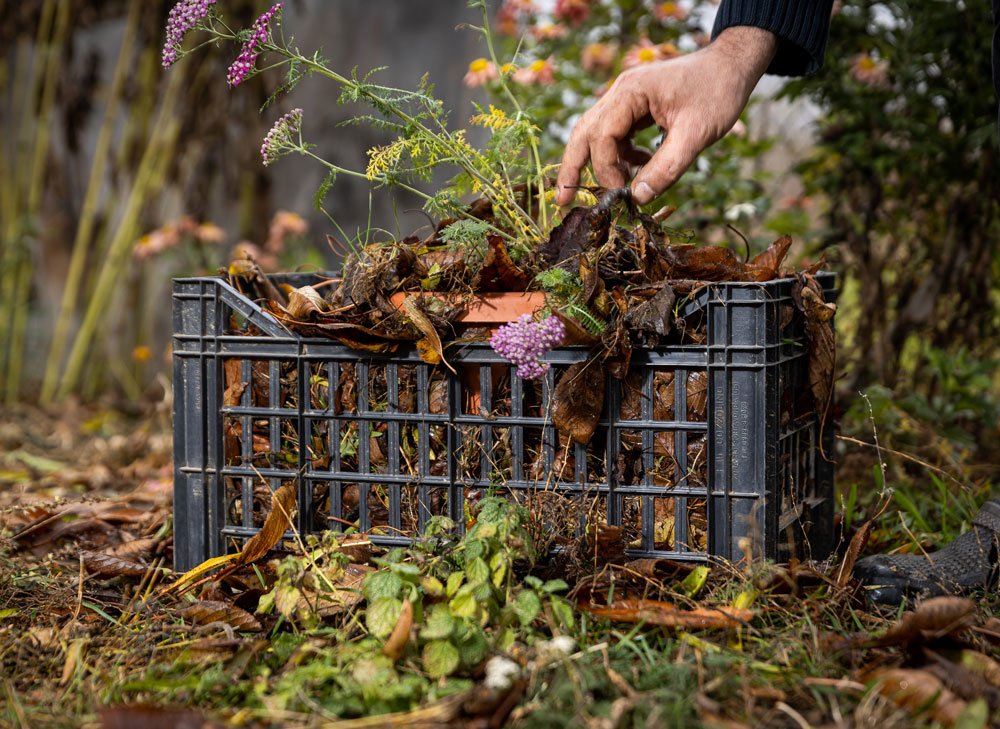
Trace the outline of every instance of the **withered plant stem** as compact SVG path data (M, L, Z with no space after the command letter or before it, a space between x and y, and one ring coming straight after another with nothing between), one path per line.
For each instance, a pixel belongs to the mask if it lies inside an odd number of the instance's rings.
M75 313L85 266L88 259L96 221L100 193L108 160L112 138L125 80L131 67L134 44L142 7L141 3L132 3L129 7L124 32L95 147L85 195L75 235L67 278L47 360L40 398L42 404L49 404L55 392L70 325Z
M176 103L184 82L185 75L183 66L170 74L153 130L143 155L121 219L110 242L82 323L73 344L63 377L56 394L57 399L64 397L77 388L93 341L102 322L106 320L106 312L126 265L134 242L140 214L146 200L160 188L169 163L172 158L180 130L180 122L175 112Z
M36 240L40 233L39 218L51 138L52 126L54 122L53 111L58 83L58 72L62 64L62 51L70 26L71 0L59 0L54 29L44 57L45 64L39 112L36 124L36 135L27 200L26 218L33 226ZM31 246L24 246L17 270L10 350L5 387L5 401L10 405L19 399L24 353L24 342L29 310L33 262Z

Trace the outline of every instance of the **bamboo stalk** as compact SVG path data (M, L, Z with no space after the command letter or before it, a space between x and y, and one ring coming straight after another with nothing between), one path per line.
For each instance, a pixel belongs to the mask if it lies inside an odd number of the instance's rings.
M143 4L132 2L129 7L118 57L107 99L101 125L96 143L85 195L74 240L68 273L47 359L40 397L42 405L51 402L56 389L70 324L74 316L93 236L100 192L103 182L116 120L125 80L131 67L132 53Z
M3 231L3 254L0 272L0 376L4 381L14 359L22 355L15 348L12 334L16 326L21 270L20 259L25 253L23 246L23 223L27 211L22 209L26 196L22 184L30 186L29 172L26 168L28 155L27 150L31 148L31 131L37 131L33 120L45 66L43 49L52 32L56 0L46 0L43 7L32 53L29 41L23 38L19 44L17 65L20 78L12 101L23 100L13 155L14 168L11 172L12 194L10 203L13 211L8 227Z
M102 322L135 240L138 221L148 195L155 192L162 182L179 135L180 125L174 110L183 80L183 68L175 68L171 73L150 141L145 150L122 216L109 246L83 320L72 347L64 374L57 391L57 397L62 398L75 390L80 381L87 355Z
M5 373L9 347L9 332L11 325L10 312L15 269L17 263L15 243L18 231L20 188L19 182L20 176L20 134L12 134L13 141L9 148L11 168L2 183L4 185L2 202L8 211L5 227L0 230L0 378ZM13 107L19 100L24 107L30 107L27 90L30 86L31 68L31 43L23 37L18 44L18 50L14 68L15 74L12 96L11 123L17 114Z
M54 107L63 47L70 25L71 0L59 0L55 25L47 52L34 151L32 162L26 209L27 220L37 223L37 217L40 210L53 124L52 111ZM18 267L17 282L14 294L14 314L5 386L5 402L11 404L19 399L24 354L25 338L29 311L33 262L30 248L24 248Z

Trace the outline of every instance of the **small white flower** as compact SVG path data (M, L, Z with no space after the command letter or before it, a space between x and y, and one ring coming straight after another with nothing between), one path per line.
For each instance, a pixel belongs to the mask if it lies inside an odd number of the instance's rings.
M724 217L729 221L736 221L745 217L749 218L756 214L756 207L751 203L740 203L732 206L725 212Z
M519 664L512 660L503 656L494 656L488 660L485 669L485 684L488 688L499 691L504 691L510 688L514 679L521 673L521 668Z
M574 652L576 648L576 641L571 637L563 635L555 637L550 641L542 641L536 646L539 653L544 654L564 656L569 655Z

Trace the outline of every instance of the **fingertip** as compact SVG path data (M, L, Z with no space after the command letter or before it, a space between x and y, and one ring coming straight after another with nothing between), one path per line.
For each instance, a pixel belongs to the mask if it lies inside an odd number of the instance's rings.
M633 182L632 191L632 197L637 204L644 205L652 201L658 194L647 182L643 181Z
M576 192L575 188L569 186L561 185L557 187L556 198L557 205L562 206L568 205L573 202L576 196Z

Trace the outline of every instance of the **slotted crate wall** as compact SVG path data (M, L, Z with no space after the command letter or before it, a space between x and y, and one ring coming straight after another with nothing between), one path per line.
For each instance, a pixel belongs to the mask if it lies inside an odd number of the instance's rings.
M524 380L485 344L449 348L448 357L458 374L424 363L411 349L376 355L293 334L221 278L194 278L174 281L174 335L175 567L181 571L236 547L258 531L270 507L270 494L286 482L297 484L297 528L301 533L356 526L380 545L405 544L434 515L446 515L463 525L467 504L488 491L507 493L532 507L563 515L579 530L600 521L623 529L630 554L688 560L826 556L832 545L833 489L832 466L817 450L821 434L810 400L804 325L791 300L792 280L750 284L711 284L687 304L686 312L705 318L706 344L634 351L626 378L605 377L605 365L581 348L563 347L546 356L552 367L540 382ZM561 440L552 422L552 396L560 376L575 364L574 374L603 389L604 403L597 429L588 446ZM296 274L282 279L300 287L314 280ZM821 433L828 454L833 441L830 425ZM822 285L832 290L833 276L820 275Z

